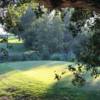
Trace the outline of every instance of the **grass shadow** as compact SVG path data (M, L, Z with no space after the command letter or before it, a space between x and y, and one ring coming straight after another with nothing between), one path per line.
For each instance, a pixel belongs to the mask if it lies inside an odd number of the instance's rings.
M80 87L74 86L72 85L70 75L64 78L59 81L58 81L55 83L51 85L47 91L46 96L45 94L44 98L49 98L46 100L99 100L100 98L100 90L88 90L83 88L85 87Z

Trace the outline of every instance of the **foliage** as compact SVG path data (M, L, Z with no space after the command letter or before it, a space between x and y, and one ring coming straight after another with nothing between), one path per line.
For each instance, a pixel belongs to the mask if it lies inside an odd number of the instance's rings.
M4 48L0 48L0 57L1 63L3 61L7 61L8 59L8 50Z
M49 20L48 17L48 15L47 17L45 13L41 18L37 18L35 13L33 9L33 12L31 8L29 8L26 13L22 18L21 20L21 24L23 31L20 33L22 34L20 34L26 45L26 46L30 46L32 49L36 49L41 52L43 51L41 51L44 45L48 50L48 53L51 52L49 53L58 52L56 51L60 52L63 50L63 46L64 40L63 42L64 36L64 29L65 31L64 25L61 20L58 16L55 16L52 21L52 22L49 23L47 20Z
M37 4L33 2L31 3L26 3L22 4L19 6L15 6L12 4L8 5L7 9L7 13L4 19L4 23L6 23L6 28L10 31L13 29L11 28L17 27L17 26L20 21L20 19L24 13L25 13L29 6L32 6L34 8L36 5Z
M63 53L55 53L50 56L50 60L62 61L66 61L67 60L67 56L65 52L65 54Z
M82 26L84 26L84 25L87 19L89 19L91 16L93 16L93 12L90 10L89 9L80 9L80 8L75 8L75 10L74 13L72 14L71 21L72 23L70 23L69 30L72 31L73 37L77 36L79 32L82 33L81 28L82 28ZM74 23L74 24L73 24Z
M50 53L48 48L46 47L48 46L43 45L40 51L41 58L44 60L48 60L50 56Z
M23 54L24 61L25 60L27 61L32 60L41 60L41 57L39 53L37 52L33 52L29 51L31 52L27 52Z
M94 35L96 35L96 31L98 28L97 24L95 24L95 26L88 30L85 29L84 27L86 23L87 19L91 18L93 15L92 11L80 9L75 9L74 13L70 13L72 14L71 19L69 18L69 21L67 18L67 22L65 21L67 17L66 16L68 16L66 11L71 11L67 9L65 12L65 15L63 17L65 20L62 20L62 18L59 14L59 10L58 13L56 10L56 14L50 18L49 17L50 15L53 11L50 13L48 13L48 10L44 8L40 8L40 6L37 7L33 9L32 7L25 6L25 14L24 12L22 17L22 15L21 12L19 12L21 15L19 15L15 18L19 17L18 19L15 23L17 22L17 24L15 24L15 28L12 30L21 38L22 38L26 47L32 49L30 50L34 50L39 51L42 58L43 59L49 59L50 55L51 55L54 53L68 53L72 50L76 57L76 54L78 59L78 60L87 63L95 61L96 58L100 58L96 56L92 54L92 48L90 47L93 47L94 43L91 42L91 40L96 42L96 40L90 37L92 36L93 38L96 37L91 35L92 34L91 32L93 32ZM93 59L93 61L89 61L91 60L92 57ZM95 45L96 45L100 43L95 43ZM64 12L60 12L61 14L64 13ZM13 10L13 14L14 12L14 11L15 7ZM97 55L99 53L95 54ZM81 29L83 28L84 30ZM59 58L58 56L57 59ZM21 11L23 11L22 9ZM66 26L67 24L67 28ZM70 44L71 42L71 46ZM97 50L96 48L95 50ZM97 60L96 62L98 62ZM16 13L15 14L16 16ZM15 22L15 19L14 20Z
M100 51L99 53L100 48L99 43L100 45L100 41L99 37L100 39L99 29L100 23L100 19L97 19L96 24L95 22L94 31L95 29L94 35L88 40L90 41L85 44L83 49L80 53L79 59L86 63L87 63L93 66L100 65L100 61L99 56L100 58Z
M24 59L24 58L23 54L19 53L21 54L15 53L13 54L9 54L8 59L8 61L23 61Z
M36 52L26 51L28 52L20 53L13 53L8 55L8 61L26 61L37 60L41 60L41 56Z

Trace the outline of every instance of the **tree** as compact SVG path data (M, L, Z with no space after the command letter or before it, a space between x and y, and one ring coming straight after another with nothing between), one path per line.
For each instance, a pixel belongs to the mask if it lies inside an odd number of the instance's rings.
M44 12L43 16L42 16L39 18L37 18L35 13L33 9L33 12L30 8L22 18L21 21L21 26L22 26L24 30L23 31L20 35L25 42L26 46L30 46L30 47L35 49L37 48L41 53L41 51L43 47L44 44L45 48L48 48L49 52L53 53L54 52L59 52L63 50L63 46L64 40L63 42L64 36L64 31L65 29L64 24L59 16L59 15L54 16L53 19L48 17L46 12L46 15ZM51 19L53 20L50 20Z

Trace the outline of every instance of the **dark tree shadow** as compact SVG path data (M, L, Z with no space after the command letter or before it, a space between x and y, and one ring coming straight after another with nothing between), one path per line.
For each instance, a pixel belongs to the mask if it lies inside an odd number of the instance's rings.
M85 87L76 87L72 85L72 84L65 87L64 84L68 84L66 80L65 82L65 79L69 81L69 79L71 83L71 79L69 78L67 78L71 76L69 76L67 77L65 78L59 81L58 81L50 87L47 91L46 96L45 94L43 98L47 98L46 99L47 100L99 100L100 96L100 90L96 91L98 90L89 90L83 88ZM44 100L46 100L44 99L42 99Z

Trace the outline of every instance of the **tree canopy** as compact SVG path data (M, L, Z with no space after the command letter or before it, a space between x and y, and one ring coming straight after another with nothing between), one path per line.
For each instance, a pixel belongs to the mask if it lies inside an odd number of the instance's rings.
M85 8L89 9L87 8L92 9L99 10L100 12L100 1L98 0L40 0L40 2L43 1L44 5L50 8L57 8L70 7L83 8L84 8L87 9Z

